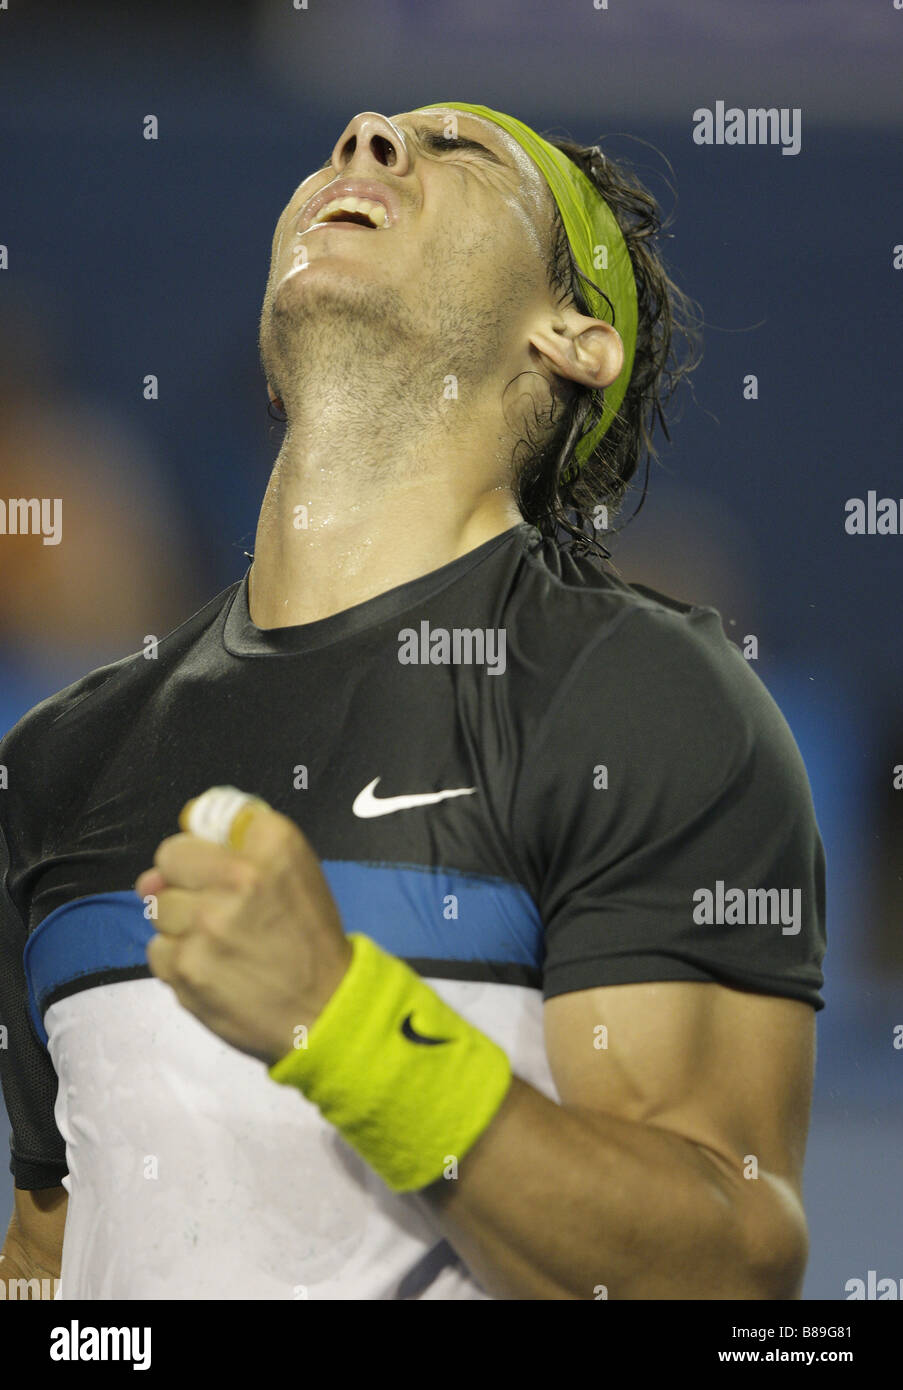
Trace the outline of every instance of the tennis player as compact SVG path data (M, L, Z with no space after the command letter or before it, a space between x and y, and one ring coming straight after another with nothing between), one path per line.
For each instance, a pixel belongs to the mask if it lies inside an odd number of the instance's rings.
M799 1297L808 1249L801 1188L824 953L824 858L805 769L786 722L713 611L622 581L595 542L602 507L615 511L650 441L665 382L681 375L671 340L686 304L659 259L655 201L598 149L548 142L510 115L454 102L350 121L326 163L295 190L276 226L259 336L269 395L287 418L247 573L157 645L98 670L34 708L3 740L0 1055L17 1193L0 1277L47 1280L64 1299L783 1299Z

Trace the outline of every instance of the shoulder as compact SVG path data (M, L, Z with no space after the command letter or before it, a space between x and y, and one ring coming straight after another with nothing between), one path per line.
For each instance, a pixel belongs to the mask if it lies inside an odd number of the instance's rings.
M718 612L615 580L550 595L538 622L557 663L545 705L537 705L514 806L515 837L546 931L545 996L592 988L664 980L713 981L802 1000L819 1008L824 940L824 857L804 762L778 706L739 649L725 634ZM749 893L749 919L721 903ZM771 914L764 931L753 928L761 900ZM701 893L715 904L711 921L698 915Z
M522 550L523 566L521 581L528 601L518 601L515 618L525 638L532 630L535 639L550 643L563 659L560 674L580 667L585 661L604 660L609 643L633 645L638 652L656 645L669 645L678 651L683 647L688 656L694 647L701 651L734 646L725 637L716 608L696 605L625 579L605 562L590 554L579 554L531 531L525 536Z
M0 773L3 779L3 792L0 798L0 825L11 839L17 840L21 836L28 813L34 814L37 805L53 796L55 779L50 776L50 768L60 766L59 748L67 748L64 763L75 765L81 752L78 739L63 743L58 732L60 722L98 694L109 681L115 682L136 658L128 657L96 669L36 704L0 739Z
M689 604L605 573L596 563L564 559L561 576L548 584L545 603L529 616L530 639L519 643L528 692L515 698L526 754L519 776L518 800L524 818L543 823L542 838L553 836L552 821L575 835L578 826L631 853L654 837L721 832L755 838L760 818L813 840L816 824L809 780L799 749L781 710L736 643L727 638L717 609Z
M42 806L51 816L62 789L72 778L83 778L116 737L116 731L159 686L220 612L238 585L230 586L148 650L136 652L98 667L36 704L0 739L0 769L5 783L0 803L0 826L20 823L31 808Z
M786 727L771 696L736 644L726 635L719 612L711 606L697 606L621 578L598 561L538 540L527 552L528 582L534 592L517 609L516 644L526 682L535 684L535 709L542 712L533 732L541 738L562 742L590 731L626 742L653 737L654 744L691 755L694 729L706 746L715 741L748 749L750 739L766 734L783 740Z

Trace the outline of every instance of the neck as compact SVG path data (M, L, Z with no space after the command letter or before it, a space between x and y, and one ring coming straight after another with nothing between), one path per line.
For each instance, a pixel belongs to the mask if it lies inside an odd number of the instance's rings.
M249 594L251 620L260 628L297 625L325 618L433 571L522 521L510 487L510 459L517 439L498 407L506 383L514 373L501 325L485 314L439 308L439 328L422 320L395 291L359 291L352 285L340 293L331 279L306 282L303 292L263 317L264 361L272 357L289 425L266 492L258 524Z
M382 441L373 426L356 436L367 440L358 453L348 447L348 434L340 432L333 444L323 436L323 419L316 440L305 431L303 447L289 430L269 480L258 523L249 592L250 616L257 627L270 628L303 624L325 618L437 569L523 521L500 462L487 464L485 430L481 450L468 438L450 443L447 427L439 437L424 431L415 441Z

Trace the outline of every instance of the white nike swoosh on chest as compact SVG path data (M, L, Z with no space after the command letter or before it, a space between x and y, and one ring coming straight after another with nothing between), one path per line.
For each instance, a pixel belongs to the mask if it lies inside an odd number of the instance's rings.
M361 818L371 818L406 809L434 804L447 798L474 793L476 788L449 789L436 792L398 795L377 799L373 792L381 779L377 777L356 796L352 806L352 813Z

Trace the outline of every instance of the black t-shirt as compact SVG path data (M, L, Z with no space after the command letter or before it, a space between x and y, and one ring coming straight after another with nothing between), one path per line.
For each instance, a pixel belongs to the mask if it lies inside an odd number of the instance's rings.
M784 718L711 609L693 607L614 577L600 562L557 546L523 523L431 573L319 622L273 630L256 629L249 616L247 574L151 649L99 669L30 710L0 744L9 785L0 794L0 1020L9 1030L0 1068L12 1129L12 1171L19 1188L53 1186L67 1171L66 1148L53 1117L58 1078L47 1048L44 1014L61 998L149 975L141 943L107 948L105 934L62 910L82 898L120 906L187 800L213 784L230 784L259 795L298 823L322 861L347 931L362 931L430 978L526 986L545 998L598 986L647 981L704 981L801 1000L820 1009L824 944L824 858L803 763ZM56 916L23 965L25 943L54 912Z

